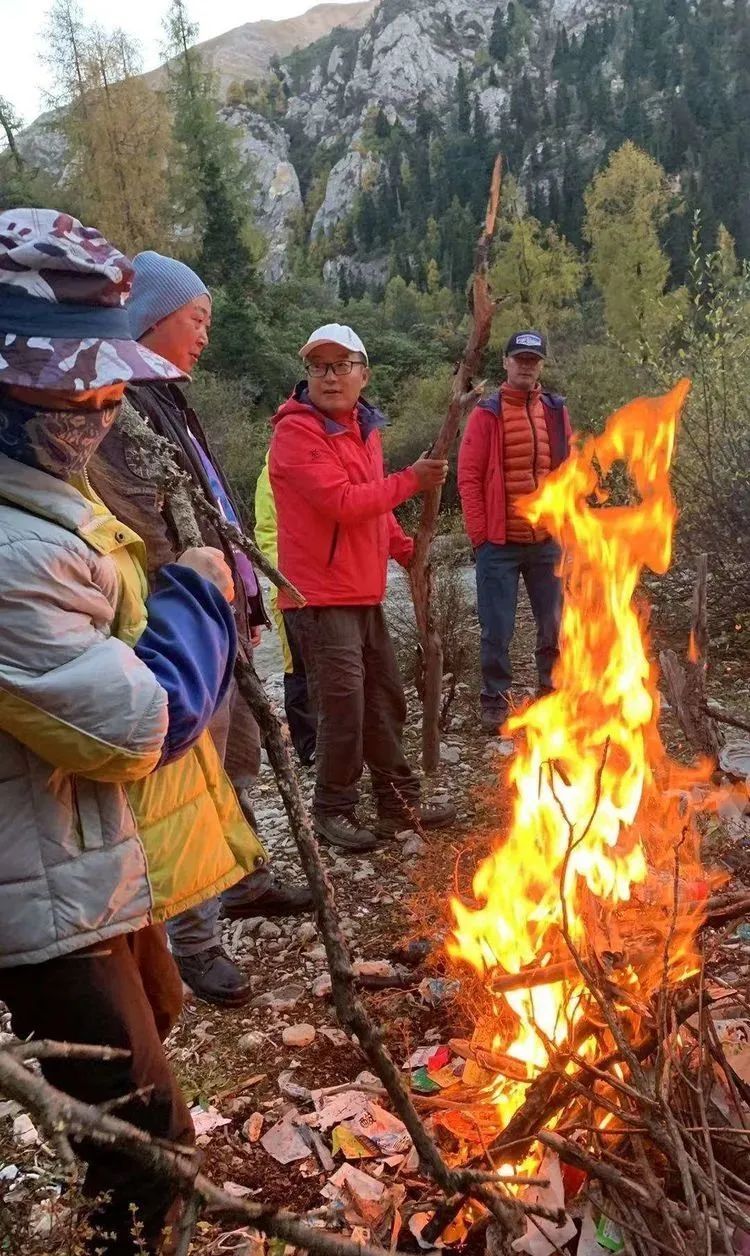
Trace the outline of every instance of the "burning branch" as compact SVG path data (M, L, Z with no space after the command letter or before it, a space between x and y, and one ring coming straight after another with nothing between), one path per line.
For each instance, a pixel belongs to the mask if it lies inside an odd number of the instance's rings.
M691 887L704 885L692 786L707 779L709 767L688 770L670 759L659 735L657 677L634 596L644 566L662 574L669 566L676 511L669 480L679 413L689 388L685 380L664 398L639 400L614 415L602 436L588 440L524 503L528 520L547 529L566 552L566 592L555 691L510 719L518 750L509 770L514 805L510 829L474 875L475 908L454 898L455 931L447 946L452 957L469 962L482 978L495 1015L482 1021L470 1049L488 1071L483 1099L495 1106L499 1135L480 1151L523 1172L541 1172L539 1144L588 1175L588 1196L622 1227L624 1250L635 1253L728 1251L729 1226L750 1229L750 1193L707 1128L714 1073L708 1068L693 1081L694 1023L685 1023L710 1000L689 990L700 964L696 942L702 927L743 910L747 896L707 903ZM684 711L692 720L705 707L706 563L701 562L694 606L690 685L683 686ZM625 462L637 489L635 505L619 508L602 500L596 465L605 477L617 462ZM506 1058L527 1068L524 1081L503 1065ZM704 754L712 730L703 715ZM711 1017L711 1058L719 1043ZM737 1114L745 1096L730 1089Z
M408 572L422 654L423 698L422 733L422 759L425 772L434 772L439 763L440 721L442 698L443 662L442 644L434 613L430 551L437 525L442 489L437 488L424 495L420 522L415 538L414 556ZM456 369L448 412L430 452L432 458L447 458L454 446L462 420L480 397L483 385L473 383L481 370L490 335L496 304L491 298L487 279L490 250L500 204L502 159L498 155L494 166L485 223L477 248L472 287L472 319L467 345Z
M701 755L707 755L715 761L721 748L722 739L717 730L706 696L706 679L708 663L709 636L707 625L707 595L708 557L705 553L699 557L693 599L692 619L688 657L685 663L681 664L673 650L664 650L659 657L669 699L678 721L692 748Z

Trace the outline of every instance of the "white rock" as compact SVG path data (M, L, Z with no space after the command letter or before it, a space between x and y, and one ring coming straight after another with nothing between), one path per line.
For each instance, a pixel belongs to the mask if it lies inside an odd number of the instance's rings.
M314 1042L316 1035L315 1028L311 1025L304 1023L290 1026L284 1029L282 1034L282 1038L284 1045L292 1047L305 1047L310 1045Z
M406 857L415 857L424 853L427 848L425 842L416 834L412 834L403 846L403 852Z
M268 939L276 939L281 936L282 930L280 926L269 920L264 920L258 930L258 936Z
M312 983L312 992L315 997L321 998L326 997L331 993L332 987L331 977L329 973L323 973Z
M266 238L267 251L262 263L265 278L270 282L278 282L288 271L288 254L293 218L302 211L303 205L298 175L289 158L289 139L282 128L244 106L232 106L221 111L220 116L238 132L238 149L248 168L247 195L253 210L254 221ZM258 822L262 823L263 816L256 811Z
M303 945L316 939L318 935L317 926L311 921L305 921L300 924L296 930L295 935L296 941Z
M455 746L449 746L442 743L440 749L440 753L441 761L450 765L456 765L460 763L462 755L461 750Z

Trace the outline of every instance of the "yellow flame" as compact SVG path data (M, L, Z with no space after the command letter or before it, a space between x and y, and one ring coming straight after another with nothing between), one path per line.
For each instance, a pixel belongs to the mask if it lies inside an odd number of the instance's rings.
M554 692L514 716L507 725L518 741L518 752L508 774L514 803L510 831L476 870L472 888L480 906L473 910L453 899L454 932L448 943L449 953L486 975L496 968L512 973L540 961L552 932L566 924L574 945L585 949L587 922L582 903L592 897L610 909L629 900L634 886L644 882L652 868L672 869L674 847L686 827L673 786L683 778L669 761L657 730L659 699L655 667L649 659L645 625L633 601L643 567L662 574L669 568L676 513L669 477L679 415L690 387L684 380L665 397L636 400L611 417L602 436L588 439L523 505L528 520L543 527L562 544L565 597ZM513 1042L498 1037L494 1047L527 1063L530 1075L547 1064L546 1039L560 1045L580 1013L580 982L561 982L504 994L518 1021ZM611 506L602 491L597 466L605 477L618 462L627 465L636 505ZM525 1088L501 1079L493 1094L503 1121L521 1102Z

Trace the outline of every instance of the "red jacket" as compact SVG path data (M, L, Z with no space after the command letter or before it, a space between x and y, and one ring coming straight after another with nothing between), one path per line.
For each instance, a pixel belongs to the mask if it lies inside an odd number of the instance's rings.
M508 496L506 489L505 429L500 392L482 401L469 416L458 459L458 482L466 530L474 549L488 541L494 544L505 544L507 539ZM550 470L555 469L568 456L572 432L569 416L562 398L546 393L540 393L549 441Z
M313 606L376 605L384 600L388 556L407 566L413 553L413 540L405 535L391 511L418 491L417 476L411 468L385 477L379 428L386 423L385 417L363 400L348 420L334 421L308 403L306 385L299 385L294 394L276 413L269 458L269 471L277 512L278 534L278 567ZM294 603L280 591L279 606L288 610Z

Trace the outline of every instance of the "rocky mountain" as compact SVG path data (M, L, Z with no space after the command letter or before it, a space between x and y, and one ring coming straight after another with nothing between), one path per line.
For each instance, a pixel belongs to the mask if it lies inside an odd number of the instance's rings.
M284 188L281 196L272 194L270 218L254 193L253 206L271 241L269 271L274 277L283 271L285 235L306 208L310 241L332 238L337 226L351 219L364 191L378 187L384 175L384 162L365 135L368 118L381 109L389 125L414 134L418 107L431 110L437 118L444 118L454 105L459 67L467 74L489 132L500 133L514 86L526 68L536 78L553 56L558 29L563 28L574 41L592 20L627 7L598 0L532 0L525 8L511 0L438 0L381 0L362 29L338 27L305 49L295 52L275 63L272 79L283 88L282 104L266 110L264 119L251 105L224 113L243 133L243 146L256 154L259 181ZM488 51L497 12L510 16L516 8L522 11L528 38L502 68L492 63ZM357 282L374 283L388 277L388 256L371 259L335 253L323 260L324 272L331 278L343 268ZM273 155L283 149L284 157L272 171ZM297 174L296 182L289 168L290 161Z
M580 244L584 186L609 152L630 138L664 164L684 211L668 244L675 268L684 267L693 210L700 209L709 230L725 222L744 257L750 255L750 221L744 209L750 192L750 0L383 0L361 4L322 5L289 22L247 24L201 47L225 91L221 114L236 131L248 168L247 194L268 244L264 272L273 281L288 273L291 257L303 255L334 284L349 291L382 284L394 272L425 285L430 261L437 265L442 283L460 287L471 263L471 244L484 203L488 168L498 148L523 188L529 210L544 223L554 222L574 242ZM50 167L64 167L64 148L51 136L46 141ZM39 136L31 129L23 139L41 161Z
M426 282L425 233L435 221L441 238L432 252L445 281L460 282L466 264L451 236L473 231L484 204L487 169L498 148L524 189L529 209L544 223L554 221L575 242L580 244L584 186L609 152L631 138L666 167L683 213L673 217L672 238L666 241L677 269L685 263L693 212L699 209L710 234L722 221L735 237L741 254L750 255L750 222L744 208L750 188L750 4L745 0L414 0L382 0L362 30L335 31L307 49L284 58L273 72L284 93L273 122L290 137L290 157L299 177L310 244L326 273L367 281L396 272Z
M365 2L344 4L324 3L316 5L300 16L276 21L266 20L246 23L200 44L203 64L215 74L220 95L224 99L231 83L263 77L274 59L287 56L298 48L303 48L328 35L333 28L358 29L364 26L376 7L377 0L365 0ZM156 90L162 90L166 80L166 66L161 66L144 77Z

